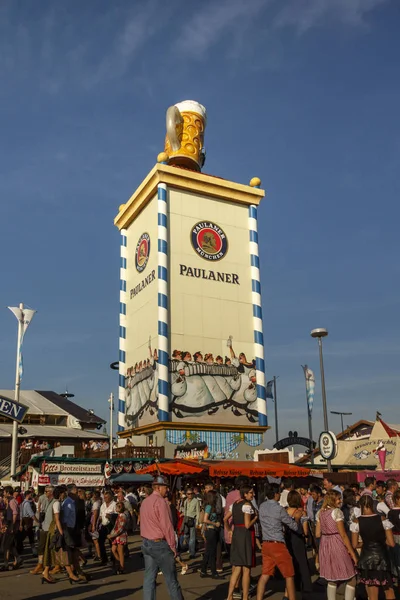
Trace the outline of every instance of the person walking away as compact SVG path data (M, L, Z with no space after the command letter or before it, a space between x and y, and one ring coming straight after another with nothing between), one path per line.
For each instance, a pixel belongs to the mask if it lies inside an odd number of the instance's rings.
M232 600L239 583L240 577L242 581L243 600L248 600L250 586L251 568L255 566L255 530L254 526L258 518L258 514L253 505L254 491L250 485L241 486L240 493L240 500L237 500L229 509L224 518L224 522L231 536L231 544L230 559L232 566L232 573L229 586L228 596L228 600Z
M193 489L189 488L186 493L187 497L183 505L183 513L184 517L182 526L184 535L188 540L189 550L189 555L191 559L194 559L196 555L196 528L200 522L200 502L194 495Z
M29 491L25 493L25 498L22 503L20 508L21 514L22 536L22 543L27 536L30 545L33 555L37 555L35 547L34 522L35 523L39 524L39 522L32 507L32 493L33 492Z
M101 564L106 565L107 563L107 554L105 546L108 534L110 533L113 528L116 518L114 515L116 514L116 506L113 495L109 490L104 493L104 502L101 504L99 518L100 519L99 536L98 540L99 544L101 560Z
M353 548L359 547L359 538L361 537L362 545L357 567L360 582L366 585L369 600L378 600L380 588L384 590L386 600L391 600L395 599L391 574L390 560L387 546L393 548L395 544L392 531L393 525L389 520L383 519L381 515L375 513L374 509L373 498L369 495L363 495L360 499L361 516L351 525Z
M320 571L320 575L328 581L327 592L327 600L336 600L337 584L346 580L345 594L345 600L354 600L355 596L356 576L355 566L357 563L357 557L346 533L343 513L340 509L341 501L341 495L337 492L332 490L325 495L321 510L316 514L316 534L317 538L321 538L319 551Z
M99 519L101 503L99 491L93 491L92 501L91 514L90 518L89 533L91 538L95 549L95 555L94 562L101 562L101 554L99 542L99 531L100 521Z
M288 495L287 500L288 504L287 513L292 519L299 509L303 511L300 521L296 521L297 525L297 530L286 528L285 541L292 558L295 572L295 584L298 589L305 593L312 593L312 583L307 556L306 543L306 538L308 534L308 518L304 512L302 498L299 492L292 490Z
M288 600L296 600L293 562L284 540L283 527L286 525L289 529L296 530L302 515L302 510L297 510L291 518L284 508L279 504L280 494L280 490L278 484L272 484L267 488L266 495L266 500L260 505L259 518L261 524L263 537L262 554L262 574L259 579L257 590L257 600L263 600L266 585L270 577L274 575L275 569L277 566L286 581L286 587Z
M211 576L214 580L220 578L216 570L216 563L217 545L219 536L219 532L221 525L221 521L218 520L217 509L217 493L215 490L211 490L206 494L205 501L205 511L203 524L204 528L205 544L205 550L201 566L200 577L207 577L207 567L209 567L211 571Z
M152 483L153 492L142 501L140 516L140 534L143 540L141 549L144 557L145 569L143 588L143 600L156 600L156 579L159 571L163 572L169 595L171 600L183 600L183 594L177 579L175 560L177 554L175 537L170 510L165 499L168 492L168 482L161 476L157 476Z
M128 519L124 502L118 501L117 500L116 507L117 518L114 527L111 532L107 537L111 542L111 549L115 559L116 569L116 574L123 574L124 572L125 557L124 548L126 546L128 539L127 531Z

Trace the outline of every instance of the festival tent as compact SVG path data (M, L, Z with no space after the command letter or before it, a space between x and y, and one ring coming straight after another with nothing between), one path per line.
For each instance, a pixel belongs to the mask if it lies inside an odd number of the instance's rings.
M269 476L274 478L289 477L306 477L314 474L313 470L292 464L287 464L259 461L217 461L219 462L208 463L210 477L224 477L233 478L242 475L254 478L265 478Z

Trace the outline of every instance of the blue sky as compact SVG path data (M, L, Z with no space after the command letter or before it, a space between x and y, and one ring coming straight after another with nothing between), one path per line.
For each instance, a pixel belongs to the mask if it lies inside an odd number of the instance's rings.
M394 0L246 0L187 2L175 0L118 1L18 2L3 0L0 5L0 108L1 306L15 305L22 301L39 310L26 336L24 388L64 390L66 384L80 402L106 417L109 391L117 392L117 375L107 367L118 355L119 234L112 224L118 206L128 198L153 165L164 144L166 107L183 99L196 99L208 108L206 172L245 183L259 175L268 194L260 207L259 219L268 378L278 374L281 436L292 428L307 433L304 384L301 364L307 362L317 375L314 421L315 433L322 425L317 346L308 333L314 327L328 327L325 361L329 409L353 411L349 421L374 417L377 407L389 423L399 422L400 295L399 262L400 79L398 71L400 4ZM0 312L0 387L13 388L17 321L5 307ZM339 431L339 417L330 417L333 430Z

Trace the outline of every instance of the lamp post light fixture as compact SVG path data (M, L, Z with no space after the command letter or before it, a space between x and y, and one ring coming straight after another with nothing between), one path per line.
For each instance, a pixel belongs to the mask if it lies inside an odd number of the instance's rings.
M310 335L318 340L319 353L320 365L321 381L322 399L323 404L324 426L325 431L328 432L329 431L328 418L325 383L324 366L323 359L322 338L327 337L328 333L327 329L323 328L316 328L311 331ZM331 464L331 460L327 460L327 469L330 473L332 469Z
M341 419L341 432L345 431L344 430L343 417L344 415L348 416L353 414L352 412L348 412L334 411L331 410L330 412L331 414L340 415Z

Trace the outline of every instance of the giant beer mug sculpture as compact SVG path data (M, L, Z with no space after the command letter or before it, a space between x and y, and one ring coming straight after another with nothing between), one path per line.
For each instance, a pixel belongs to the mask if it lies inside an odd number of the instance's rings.
M200 171L205 161L204 138L204 132L206 125L206 111L205 107L195 101L187 100L174 105L167 109L166 124L167 133L165 143L165 152L168 156L168 164L180 166Z

